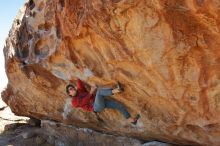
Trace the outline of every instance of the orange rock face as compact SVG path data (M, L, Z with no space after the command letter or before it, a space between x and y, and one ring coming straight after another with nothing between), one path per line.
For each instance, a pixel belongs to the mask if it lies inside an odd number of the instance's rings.
M145 140L155 139L179 144L192 145L220 145L220 31L220 0L105 0L30 0L15 20L4 50L6 63L6 70L9 81L8 86L4 94L4 100L17 115L23 115L43 119L53 120L82 127L87 127L105 132L139 138ZM129 125L119 112L111 109L106 109L99 115L103 122L99 122L94 114L78 109L71 108L65 92L65 86L72 80L79 78L87 82L94 82L100 86L113 86L116 81L122 82L125 86L125 92L110 98L124 104L133 115L140 112L141 118L136 127ZM77 68L77 66L84 67L84 71Z

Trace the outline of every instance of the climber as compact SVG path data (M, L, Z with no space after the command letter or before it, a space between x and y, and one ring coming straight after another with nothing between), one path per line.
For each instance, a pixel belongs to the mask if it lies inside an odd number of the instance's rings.
M123 92L124 90L122 86L118 81L117 83L117 87L113 89L111 88L96 88L98 87L94 84L89 85L91 86L90 92L87 91L85 87L85 84L79 79L77 79L76 84L76 88L74 85L70 84L66 86L66 92L72 99L72 106L77 108L78 107L88 111L93 111L96 113L100 112L105 108L109 108L116 109L121 112L126 119L131 123L135 125L140 117L140 116L138 113L133 119L130 114L123 105L117 102L104 98L107 96L113 95L117 93Z

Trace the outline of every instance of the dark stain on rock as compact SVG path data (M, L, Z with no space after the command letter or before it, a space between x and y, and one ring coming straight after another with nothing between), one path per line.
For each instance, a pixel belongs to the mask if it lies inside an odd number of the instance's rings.
M29 0L28 7L29 5L30 10L32 10L35 6L35 4L33 0Z
M32 64L27 66L26 65L24 72L25 70L25 73L28 77L29 79L30 72L34 72L35 76L39 76L43 78L43 79L48 82L53 86L50 88L56 89L60 84L60 80L49 71L38 64Z
M191 100L196 101L197 98L195 96L191 96L190 98Z
M63 7L65 7L65 0L59 0L60 5Z

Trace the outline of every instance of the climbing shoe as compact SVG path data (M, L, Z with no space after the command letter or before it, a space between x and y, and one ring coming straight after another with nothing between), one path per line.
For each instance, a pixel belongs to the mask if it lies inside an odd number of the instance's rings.
M136 117L135 117L133 122L130 122L134 125L136 125L139 118L140 118L140 114L137 114Z
M124 90L124 89L122 85L119 81L117 81L116 88L121 92L125 91Z

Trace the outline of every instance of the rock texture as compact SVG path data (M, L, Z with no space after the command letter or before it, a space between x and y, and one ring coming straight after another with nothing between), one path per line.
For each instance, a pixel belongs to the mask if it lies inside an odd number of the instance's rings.
M121 137L106 134L102 134L93 130L84 128L79 128L72 126L68 126L61 123L58 123L44 120L41 124L42 128L43 129L45 134L49 135L48 140L49 143L53 145L58 146L85 146L119 146L123 145L130 146L141 146L141 142L137 140L131 138ZM168 144L164 144L164 146L169 146ZM145 145L149 144L151 143L147 143ZM164 143L160 143L158 144L162 144Z
M6 70L9 81L7 89L3 93L5 101L17 115L21 115L62 122L67 124L90 128L109 133L146 140L156 139L173 143L188 145L220 145L220 57L220 0L214 0L85 0L29 0L14 22L4 49ZM65 92L65 85L78 77L87 82L94 82L100 86L113 86L117 80L125 84L125 92L112 98L124 104L132 114L141 113L141 119L135 127L129 125L116 110L106 110L99 115L103 122L99 122L94 114L77 109L68 109L68 101ZM83 71L77 67L84 67Z

